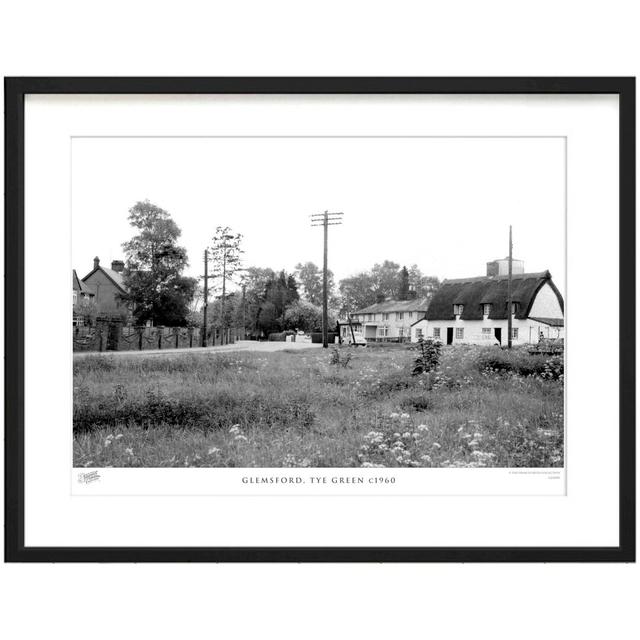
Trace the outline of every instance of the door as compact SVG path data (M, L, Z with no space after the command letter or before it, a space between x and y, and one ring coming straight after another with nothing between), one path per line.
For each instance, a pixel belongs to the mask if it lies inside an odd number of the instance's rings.
M454 329L453 327L449 327L448 329L447 327L447 340L446 344L449 345L453 344Z
M502 329L500 328L495 328L495 336L501 345L502 344L501 337L502 333Z

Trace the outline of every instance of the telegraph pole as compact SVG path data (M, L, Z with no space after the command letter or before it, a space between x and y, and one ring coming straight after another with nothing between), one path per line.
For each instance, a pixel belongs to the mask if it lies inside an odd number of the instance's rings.
M325 210L324 214L312 214L312 226L324 226L324 244L323 267L323 300L322 323L323 349L328 347L328 226L342 224L343 212L331 213Z
M207 321L208 299L208 249L204 249L204 294L203 317L203 325L202 346L205 347L207 346Z
M512 349L512 282L512 228L510 224L509 229L509 246L508 269L508 276L507 295L508 299L507 303L508 309L508 325L507 329L508 335L508 341L507 343L508 349Z

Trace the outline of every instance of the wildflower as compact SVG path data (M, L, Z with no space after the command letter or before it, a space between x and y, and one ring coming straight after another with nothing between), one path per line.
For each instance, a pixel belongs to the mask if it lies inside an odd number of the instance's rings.
M438 443L436 442L435 441L432 445L433 448L440 449L441 447L442 446Z
M123 434L118 434L115 436L115 440L121 439L123 436Z
M428 431L429 429L429 427L425 424L421 424L417 426L417 431L422 432Z
M475 439L474 439L470 441L469 444L470 447L475 447L479 445L478 441Z
M421 456L421 460L422 460L429 463L432 461L431 457L427 454Z
M391 419L395 419L399 418L399 414L394 412L395 413L391 413L390 416Z
M220 449L215 447L211 447L208 451L208 455L213 455L219 452L220 450Z
M410 415L406 413L402 413L400 416L401 419L409 419L410 417Z
M402 435L403 438L409 438L411 437L411 433L407 431L408 432L404 432Z
M242 441L247 441L247 437L241 434L237 434L239 435L235 435L234 440L237 441L241 442Z
M229 433L234 434L239 434L241 430L240 431L240 426L239 424L235 424L229 429Z
M134 454L133 449L131 448L126 448L125 451L129 456L133 456Z

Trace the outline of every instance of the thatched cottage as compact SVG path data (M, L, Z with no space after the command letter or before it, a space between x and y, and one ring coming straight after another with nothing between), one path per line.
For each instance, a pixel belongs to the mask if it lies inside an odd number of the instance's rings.
M411 341L416 341L422 336L441 340L444 344L450 344L485 341L489 344L499 343L503 345L507 343L508 305L508 259L487 263L487 276L444 280L440 288L434 295L424 317L413 323L411 329ZM512 344L537 343L540 338L564 338L564 301L549 272L524 273L523 262L514 260L512 278Z

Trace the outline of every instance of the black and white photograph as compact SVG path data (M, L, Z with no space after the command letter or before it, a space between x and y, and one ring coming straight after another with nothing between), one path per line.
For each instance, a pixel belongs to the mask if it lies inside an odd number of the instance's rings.
M551 136L196 136L189 137L79 136L71 140L71 212L73 380L73 464L75 468L137 467L294 468L563 468L565 459L564 387L566 228L566 138Z

